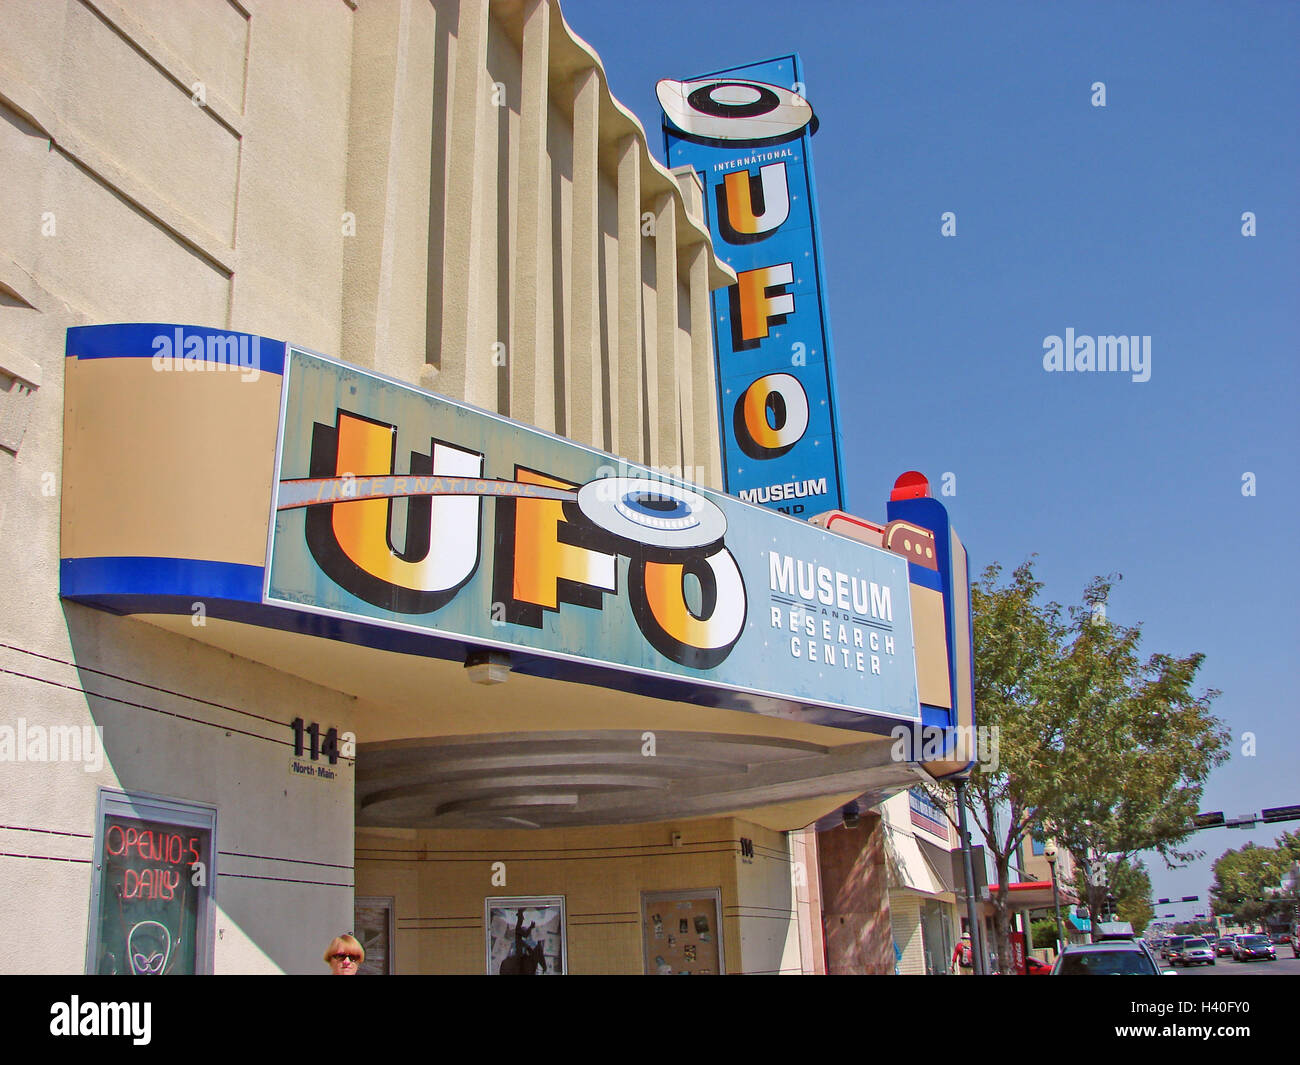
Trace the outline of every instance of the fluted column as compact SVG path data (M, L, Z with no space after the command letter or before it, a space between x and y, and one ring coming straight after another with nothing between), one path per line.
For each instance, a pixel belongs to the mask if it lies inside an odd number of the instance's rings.
M515 261L513 350L509 352L511 416L550 431L556 431L552 307L552 242L550 238L550 204L551 176L547 137L549 102L548 69L551 7L550 0L528 0L524 8L519 153L515 182L517 201L517 253Z
M617 453L637 462L644 461L642 410L642 301L640 151L637 139L629 134L620 145L618 173L618 300L617 389L616 416L614 434Z
M678 393L678 354L677 349L678 307L676 201L672 195L664 194L656 201L654 237L655 255L655 347L652 383L656 399L651 408L651 464L660 467L681 468L682 462L680 399Z
M567 388L568 434L571 438L602 449L614 446L603 438L599 302L601 298L599 199L599 126L600 80L595 67L581 71L574 77L571 279L571 340L568 363Z
M692 417L690 423L691 453L685 461L703 470L702 485L721 490L723 485L720 464L719 426L712 330L713 326L709 284L710 246L702 242L694 245L690 253L689 278L690 310L690 373L692 384Z
M492 410L497 406L496 369L492 361L492 338L485 335L481 307L485 257L494 253L487 245L487 211L496 212L496 191L481 180L486 123L483 114L490 106L487 68L488 6L485 0L461 0L459 11L448 152L448 173L443 270L441 343L438 351L429 351L422 385Z

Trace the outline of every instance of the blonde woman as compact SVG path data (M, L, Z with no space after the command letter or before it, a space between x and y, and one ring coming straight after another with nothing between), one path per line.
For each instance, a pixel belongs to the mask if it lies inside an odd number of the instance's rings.
M365 952L359 941L350 933L343 933L333 939L324 952L324 961L330 966L331 975L355 975L364 961Z

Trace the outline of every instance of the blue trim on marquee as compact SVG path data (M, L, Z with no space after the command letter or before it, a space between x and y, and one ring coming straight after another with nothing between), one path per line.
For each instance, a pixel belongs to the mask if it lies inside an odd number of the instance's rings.
M922 727L936 727L947 728L953 725L952 715L948 709L928 704L920 703Z
M473 642L394 629L311 612L302 612L262 603L263 567L177 558L125 556L60 560L61 597L119 615L146 614L192 615L195 602L202 602L207 617L355 644L378 650L463 662L468 652L483 646ZM689 679L629 672L578 661L533 655L510 649L512 673L586 684L657 698L719 708L792 717L806 723L886 736L900 724L911 727L911 722L858 712L820 707L692 683Z
M246 338L258 341L258 361L255 366L259 371L282 376L286 351L285 342L238 331L172 323L132 323L124 324L68 327L65 352L66 357L83 359L124 358L153 358L156 353L154 342L160 336L173 337L178 329L186 337L202 337L206 341L207 337ZM173 356L185 353L170 352Z
M934 570L914 562L909 561L909 583L921 586L939 592L942 596L945 592L943 576Z
M62 559L60 565L61 595L68 598L111 596L126 596L134 600L143 597L181 597L189 599L190 603L183 612L190 613L194 599L215 599L261 603L264 567L196 560L159 557L126 556Z
M956 676L957 662L955 651L955 615L953 607L956 590L953 585L951 524L946 508L939 500L927 496L918 498L890 499L887 504L887 517L889 521L901 519L933 531L935 538L937 572L909 562L909 579L913 583L939 591L944 601L944 632L948 655L949 689L953 703L952 712L921 703L923 725L955 726L957 690ZM974 692L973 653L973 647L969 652L971 692ZM960 589L965 607L969 615L969 587ZM933 715L942 713L944 720L932 719Z

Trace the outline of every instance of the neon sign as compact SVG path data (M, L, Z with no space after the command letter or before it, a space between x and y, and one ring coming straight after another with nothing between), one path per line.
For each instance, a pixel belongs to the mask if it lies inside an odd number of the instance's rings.
M211 841L210 830L109 815L104 818L99 886L95 972L154 976L194 972L200 901L207 889Z

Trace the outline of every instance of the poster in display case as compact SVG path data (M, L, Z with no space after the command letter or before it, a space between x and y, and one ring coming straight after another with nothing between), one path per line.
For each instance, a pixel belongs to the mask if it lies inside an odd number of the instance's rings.
M356 897L354 904L354 935L361 944L366 958L357 971L359 975L392 975L395 971L393 961L393 919L394 901L392 897Z
M485 936L486 970L489 975L560 975L567 972L567 931L564 896L489 897L485 901Z
M709 975L725 973L721 929L720 890L715 888L688 891L648 893L642 894L642 926L646 974L653 975Z

